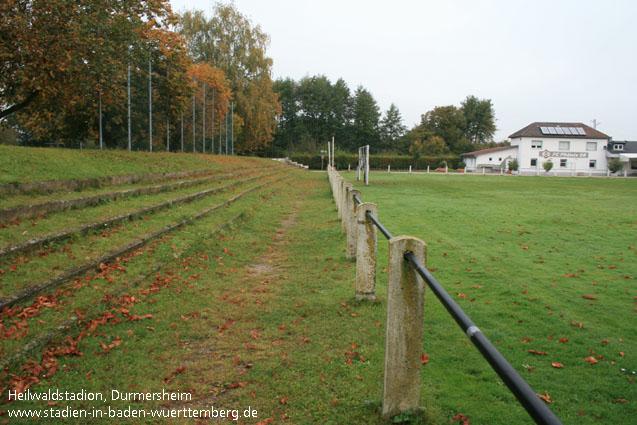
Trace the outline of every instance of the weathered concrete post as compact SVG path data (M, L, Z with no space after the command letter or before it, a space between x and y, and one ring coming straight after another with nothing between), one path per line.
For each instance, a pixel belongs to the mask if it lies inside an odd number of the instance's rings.
M337 200L338 218L341 219L342 217L342 204L343 192L345 181L339 176L338 175L337 190Z
M426 244L417 238L406 236L400 236L389 240L388 292L387 307L386 336L383 401L383 415L390 416L418 407L420 396L422 340L423 336L424 282L414 269L402 256L408 249L425 264Z
M346 230L347 234L346 259L355 259L357 250L357 211L358 207L354 197L357 196L360 200L361 192L352 188L348 193L348 209L347 226Z
M343 187L342 210L341 231L346 234L349 221L349 216L351 211L351 207L350 199L351 201L350 191L353 189L351 184L347 183L344 183Z
M357 217L356 224L357 228L356 273L356 299L375 299L377 252L377 229L373 222L367 218L367 211L378 218L378 208L376 204L372 203L363 203L357 206Z

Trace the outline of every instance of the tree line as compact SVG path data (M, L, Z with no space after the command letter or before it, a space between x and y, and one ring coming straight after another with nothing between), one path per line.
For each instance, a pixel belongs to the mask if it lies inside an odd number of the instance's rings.
M186 150L212 149L215 134L218 146L231 124L237 152L252 152L272 141L280 106L270 77L272 62L265 54L270 38L233 6L215 3L212 18L208 19L202 12L173 13L167 0L146 0L130 2L115 0L4 0L0 5L0 118L16 131L22 144L38 145L59 144L72 147L84 142L101 140L108 147L147 149L152 142L156 150L180 150L184 141Z
M116 0L4 0L0 5L0 124L17 132L20 144L44 146L53 144L74 147L87 143L114 148L224 152L228 136L234 142L234 152L278 156L296 152L318 152L334 136L340 149L355 153L358 147L369 144L375 153L423 156L457 154L493 144L495 117L491 100L469 96L458 106L439 106L422 115L420 123L408 129L397 106L393 104L382 113L372 93L361 85L352 91L343 79L332 82L324 75L307 76L297 81L290 78L271 80L272 59L267 56L269 36L238 11L233 4L215 3L210 19L202 11L188 11L178 15L173 13L167 0L143 0L131 2Z
M393 102L383 114L372 94L360 85L353 93L342 78L333 83L325 75L305 76L297 81L290 78L279 79L274 82L274 89L279 95L282 107L277 129L271 151L279 155L295 152L317 152L325 148L324 144L334 136L340 149L349 152L357 152L358 147L369 144L372 152L390 154L409 154L415 157L456 154L495 145L493 138L496 129L494 112L491 100L468 96L464 99L459 107L453 105L436 107L421 116L421 122L409 129L405 126L399 108Z

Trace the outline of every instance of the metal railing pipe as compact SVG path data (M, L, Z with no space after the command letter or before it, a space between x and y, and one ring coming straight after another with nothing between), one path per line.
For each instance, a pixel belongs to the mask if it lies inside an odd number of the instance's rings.
M404 255L405 260L412 264L415 269L469 338L476 346L480 352L537 424L548 425L562 425L562 423L502 355L437 281L434 277L412 252L406 251Z

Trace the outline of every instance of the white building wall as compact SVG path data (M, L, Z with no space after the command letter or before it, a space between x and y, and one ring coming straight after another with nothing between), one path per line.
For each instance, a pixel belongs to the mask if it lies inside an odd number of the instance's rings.
M544 173L543 163L550 159L553 163L552 173L571 175L572 174L606 174L607 166L606 150L607 140L603 139L553 138L539 138L519 137L511 140L511 146L518 146L518 160L520 167L520 172L525 174ZM560 149L560 142L569 142L569 149ZM595 150L588 150L588 143L596 143ZM595 168L589 167L591 159L596 161ZM561 166L561 159L566 160L566 167ZM531 147L537 144L541 141L541 147ZM536 159L536 166L531 165L533 159Z

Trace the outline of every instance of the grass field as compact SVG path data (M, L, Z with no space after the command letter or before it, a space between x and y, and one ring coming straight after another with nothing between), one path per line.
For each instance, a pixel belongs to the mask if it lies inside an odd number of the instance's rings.
M633 423L637 391L633 371L637 370L637 290L634 278L637 274L637 182L633 179L589 179L481 176L418 175L373 173L369 187L358 184L364 201L378 203L380 220L395 235L413 235L428 243L428 267L433 268L436 277L517 370L538 393L548 392L552 400L551 407L565 423ZM431 360L423 371L423 399L434 400L442 410L460 409L476 423L521 423L518 408L512 408L507 391L475 350L467 346L464 336L433 296L426 297L424 346ZM387 245L380 242L379 258L385 258ZM584 360L591 357L599 362L592 364ZM343 173L354 183L354 174ZM553 362L563 364L562 368L552 367ZM528 350L534 350L548 354L533 354Z
M257 184L268 183L233 203L148 242L145 246L11 307L0 314L0 360L6 361L22 348L76 316L68 328L9 364L1 374L0 423L33 423L32 419L7 417L18 408L49 409L158 409L166 414L175 409L220 409L257 411L254 417L233 419L151 418L66 418L67 423L190 424L194 423L289 424L383 424L380 416L385 339L387 243L379 239L377 302L358 302L354 298L355 262L345 261L344 241L325 174L274 167L275 175L239 185L231 190L86 234L79 234L40 249L0 259L0 289L5 294L66 270L130 241L217 204ZM417 236L429 243L428 267L536 391L549 393L552 408L565 424L634 423L636 392L631 372L637 370L635 221L635 180L468 176L434 176L374 173L370 187L361 187L363 201L379 203L381 220L393 233ZM431 294L426 295L424 349L430 360L422 367L422 413L396 418L389 423L451 424L460 412L474 424L526 424L532 421ZM130 210L192 192L193 188L143 197L119 199L95 206L50 215L0 228L2 244L25 238L16 228L44 233ZM25 401L6 404L7 390L28 387L34 392L53 390L104 394L105 401ZM111 400L112 391L154 393L164 390L191 394L192 401L145 401ZM217 156L183 155L185 168L199 169L198 161L206 161L208 169L272 164L265 161L238 159L230 166ZM163 155L139 154L148 168L162 167ZM33 181L65 177L63 172L54 176L31 169ZM75 163L80 152L63 151ZM103 170L103 176L129 170Z

